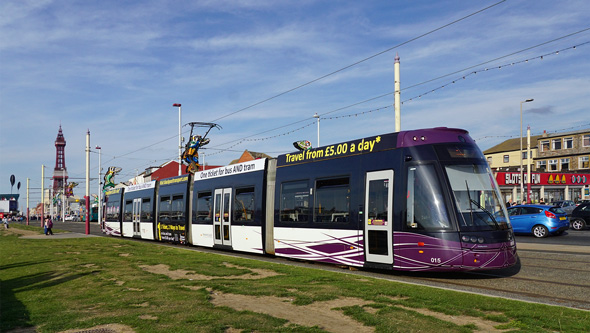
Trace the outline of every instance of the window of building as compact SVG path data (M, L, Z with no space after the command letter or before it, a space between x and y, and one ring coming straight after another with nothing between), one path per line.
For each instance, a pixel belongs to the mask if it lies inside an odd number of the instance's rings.
M579 168L582 169L586 169L590 168L590 157L588 156L581 156L583 157L579 157Z
M570 158L564 158L560 160L561 164L561 171L568 171L570 168L569 163L570 165Z
M564 138L564 149L573 149L573 137L568 137L570 138Z
M280 221L287 222L291 221L296 222L304 222L308 221L309 215L309 193L308 180L303 181L287 182L282 184L280 200Z
M550 144L549 140L544 140L540 142L541 151L549 151L550 147L549 142Z
M509 163L509 155L504 155L503 158L503 162L505 163Z
M492 165L492 156L488 156L490 157L487 157L487 161L489 165Z
M586 134L582 136L582 146L585 147L590 147L590 134Z
M522 153L522 157L523 159L527 159L527 151L523 151Z
M239 222L253 221L254 217L255 207L255 191L254 187L248 187L246 188L241 188L236 190L234 205L234 221Z
M552 149L554 150L558 150L562 148L562 140L560 139L553 139L552 142Z
M546 171L547 165L547 161L538 161L537 164L537 171Z
M316 183L315 197L314 214L314 222L347 222L349 217L350 203L350 194L349 177L344 178L338 178L317 180Z
M558 161L557 159L553 159L548 161L548 171L558 171Z

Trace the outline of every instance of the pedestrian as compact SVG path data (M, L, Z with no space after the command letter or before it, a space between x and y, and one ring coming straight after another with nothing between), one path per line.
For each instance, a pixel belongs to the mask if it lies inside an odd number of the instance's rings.
M2 221L6 230L7 229L9 228L9 223L7 218L5 217L3 217Z
M540 198L539 204L544 205L545 203L543 198Z
M53 235L52 229L53 225L53 223L51 217L48 219L47 226L47 232L49 235Z
M49 215L48 215L46 216L45 216L43 225L44 227L44 234L47 235L48 235L48 225Z

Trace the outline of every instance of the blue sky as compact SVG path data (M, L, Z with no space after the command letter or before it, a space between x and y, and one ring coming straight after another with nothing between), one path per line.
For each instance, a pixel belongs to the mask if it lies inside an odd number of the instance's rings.
M7 0L0 2L0 193L10 193L10 174L21 182L20 196L25 197L27 177L32 189L41 187L41 165L47 166L46 177L51 177L55 163L54 141L61 123L66 142L66 164L70 178L80 183L74 194L84 195L86 131L91 130L91 147L102 146L102 167L115 166L123 168L116 181L126 180L150 167L178 157L178 109L171 104L182 103L182 123L215 121L224 128L210 132L211 143L204 152L207 164L223 165L238 157L245 149L276 156L293 150L291 142L307 138L316 146L315 112L321 116L320 137L323 145L394 131L393 104L394 79L393 64L396 52L401 58L402 130L441 126L465 128L483 150L519 134L520 102L533 97L535 102L523 104L525 129L530 124L533 134L590 128L590 3L585 0L545 1L319 1L309 0L287 1L258 0L242 1L39 1ZM91 154L91 178L98 177L98 155L94 150ZM32 190L31 207L40 199L39 190ZM90 181L91 194L96 192L97 181Z

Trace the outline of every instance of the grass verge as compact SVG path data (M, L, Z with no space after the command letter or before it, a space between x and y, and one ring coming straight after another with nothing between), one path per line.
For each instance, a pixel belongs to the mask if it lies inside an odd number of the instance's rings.
M5 333L18 328L32 327L41 332L55 332L96 327L101 325L118 324L138 332L251 332L342 332L349 328L357 332L427 332L443 330L447 332L550 332L590 332L590 312L455 292L374 279L358 276L263 262L158 245L154 243L140 243L118 238L38 239L23 239L9 229L0 231L0 251L2 260L0 266L0 330ZM42 228L14 224L10 228L36 230Z

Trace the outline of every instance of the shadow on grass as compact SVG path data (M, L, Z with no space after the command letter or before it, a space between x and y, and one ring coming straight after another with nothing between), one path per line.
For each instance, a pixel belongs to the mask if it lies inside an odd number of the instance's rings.
M32 261L15 263L3 265L0 265L0 271L7 269L15 268L19 268L28 266L40 264L49 262L49 260L44 260L42 261Z
M30 313L26 307L17 297L18 293L37 291L64 283L92 274L92 272L73 274L67 274L52 272L42 272L0 281L1 285L0 292L1 305L0 320L0 331L4 332L10 330L18 328L27 328L35 325L31 322ZM39 263L40 262L28 262L30 263L14 264L2 266L2 269L22 267Z

